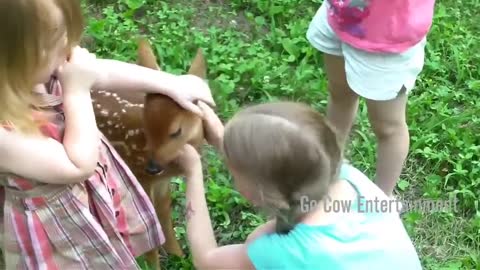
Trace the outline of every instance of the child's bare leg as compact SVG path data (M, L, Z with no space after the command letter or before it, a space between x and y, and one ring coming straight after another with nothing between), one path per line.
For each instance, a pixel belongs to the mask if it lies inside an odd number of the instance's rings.
M368 111L369 119L378 142L377 149L376 184L389 196L391 196L402 171L409 149L409 133L406 121L406 108L407 98L403 91L396 99L388 101L378 101L366 100Z
M358 109L359 98L357 94L352 91L348 85L346 78L344 57L324 54L324 58L325 68L328 80L328 87L329 95L326 115L331 124L336 128L339 140L343 147L346 142Z

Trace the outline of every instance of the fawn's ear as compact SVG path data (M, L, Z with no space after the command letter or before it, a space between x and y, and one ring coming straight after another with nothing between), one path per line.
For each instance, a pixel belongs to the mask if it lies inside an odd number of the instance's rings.
M195 75L203 79L206 79L207 75L206 74L206 63L203 54L202 50L199 48L197 51L196 55L192 62L192 63L188 72L190 74Z
M157 60L154 53L150 43L146 38L140 38L138 41L138 46L137 63L138 65L157 70L161 70L160 66L157 64Z

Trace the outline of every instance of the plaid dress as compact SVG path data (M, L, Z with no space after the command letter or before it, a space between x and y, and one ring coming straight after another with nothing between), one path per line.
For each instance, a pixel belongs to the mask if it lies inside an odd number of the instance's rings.
M2 234L2 249L7 269L103 269L140 269L134 258L163 244L165 240L153 206L145 192L127 166L105 137L101 133L100 158L94 175L86 181L78 184L64 185L46 184L10 175L3 177L0 192L0 202L4 203L0 210L4 213L0 223ZM52 108L57 112L55 119L43 127L44 134L62 142L64 118L61 104ZM54 79L48 87L50 97L61 96L60 84ZM25 166L35 166L33 163Z

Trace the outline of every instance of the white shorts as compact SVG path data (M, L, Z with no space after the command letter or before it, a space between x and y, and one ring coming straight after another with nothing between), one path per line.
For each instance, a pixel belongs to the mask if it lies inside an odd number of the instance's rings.
M404 87L407 94L414 88L417 77L423 68L425 52L426 37L414 46L401 54L377 54L357 49L339 40L327 20L327 1L323 1L322 5L317 12L310 24L307 34L307 38L313 47L324 53L339 56L343 56L345 61L345 71L348 84L350 88L360 96L372 100L390 100L395 98Z

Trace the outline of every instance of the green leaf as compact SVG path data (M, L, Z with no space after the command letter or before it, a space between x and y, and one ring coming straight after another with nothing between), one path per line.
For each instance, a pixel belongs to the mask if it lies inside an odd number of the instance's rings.
M130 10L136 10L143 6L145 4L145 0L125 0L125 4L127 5Z
M408 182L405 180L400 180L397 184L398 187L403 191L405 191L406 188L409 187L409 182Z
M256 24L262 26L266 24L266 22L265 18L261 16L257 16L256 18L255 16L255 20Z

